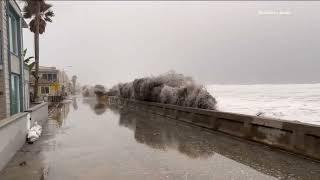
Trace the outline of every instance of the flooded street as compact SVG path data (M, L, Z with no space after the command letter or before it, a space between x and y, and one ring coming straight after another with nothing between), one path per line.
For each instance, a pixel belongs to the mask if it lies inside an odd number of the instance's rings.
M320 164L300 157L282 152L254 143L250 143L219 133L210 132L202 128L194 127L181 122L142 112L136 112L125 109L120 109L97 103L95 99L85 98L73 98L72 101L64 103L50 118L44 128L43 137L32 145L26 144L15 156L0 175L0 180L15 180L19 179L28 180L42 179L57 180L103 180L107 179L114 180L152 180L169 179L186 180L233 179L239 180L256 179L320 179Z

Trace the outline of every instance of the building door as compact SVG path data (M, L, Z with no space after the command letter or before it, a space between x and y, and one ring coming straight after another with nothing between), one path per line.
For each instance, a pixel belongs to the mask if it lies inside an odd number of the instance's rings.
M11 75L11 115L15 114L19 112L20 112L20 93L19 76L17 75Z

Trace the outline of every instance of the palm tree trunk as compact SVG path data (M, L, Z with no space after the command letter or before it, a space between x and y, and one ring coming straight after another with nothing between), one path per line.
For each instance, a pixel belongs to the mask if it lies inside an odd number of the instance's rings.
M38 94L38 90L39 72L39 26L40 20L39 22L40 10L40 3L38 0L37 7L37 13L35 19L36 17L36 30L34 34L35 54L35 78L34 95L34 99L37 103L39 100Z

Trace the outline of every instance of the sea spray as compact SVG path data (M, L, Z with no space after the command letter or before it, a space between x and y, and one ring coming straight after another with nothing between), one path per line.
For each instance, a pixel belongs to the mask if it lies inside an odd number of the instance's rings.
M94 86L86 85L85 84L82 88L82 93L83 97L91 97L95 96L100 97L106 94L107 91L106 90L105 86L98 84Z
M102 96L106 94L106 90L104 86L102 85L95 85L94 88L94 92L96 95L97 96Z
M156 76L142 78L136 79L132 82L124 83L120 83L112 87L106 94L110 96L116 96L124 98L144 101L155 102L177 105L181 106L215 110L217 102L215 98L207 91L203 85L198 84L190 77L170 71L170 72Z
M94 92L94 91L93 87L92 87L88 85L84 85L82 88L82 93L83 97L90 97L95 95Z

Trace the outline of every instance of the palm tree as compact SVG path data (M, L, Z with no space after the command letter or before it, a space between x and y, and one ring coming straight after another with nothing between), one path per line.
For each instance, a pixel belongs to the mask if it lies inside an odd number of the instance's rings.
M34 97L37 102L38 99L38 91L39 69L39 34L43 34L44 33L46 28L47 22L52 22L52 17L54 17L54 13L51 9L52 5L45 2L45 0L24 0L25 4L23 8L23 14L24 18L32 20L29 23L29 25L30 31L34 33L35 55L35 76Z
M76 75L73 75L72 78L73 89L72 90L72 94L75 94L76 85L77 77Z

